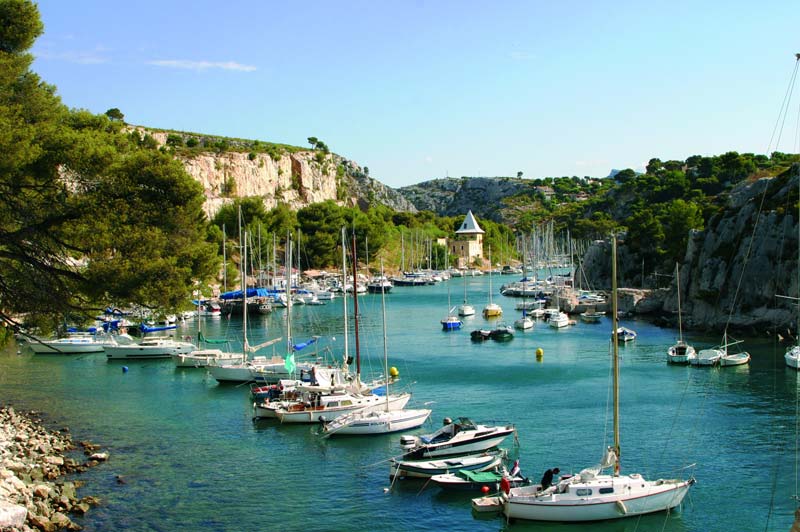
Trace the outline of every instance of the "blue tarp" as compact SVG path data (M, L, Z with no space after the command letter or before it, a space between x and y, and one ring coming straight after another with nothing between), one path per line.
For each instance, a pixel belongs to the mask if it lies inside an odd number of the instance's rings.
M271 290L264 288L247 288L247 297L270 297L276 294L278 291ZM237 290L224 293L220 295L220 299L225 300L242 299L242 290Z
M317 339L318 338L314 337L309 340L308 341L295 344L292 346L294 351L298 351L303 349L308 346L316 342Z

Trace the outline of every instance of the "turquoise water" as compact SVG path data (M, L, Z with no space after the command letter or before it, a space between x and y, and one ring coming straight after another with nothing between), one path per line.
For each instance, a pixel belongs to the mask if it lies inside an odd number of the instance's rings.
M43 412L59 426L69 426L76 440L88 439L108 449L111 460L83 475L82 494L98 495L104 503L76 521L88 530L458 530L683 531L788 530L792 523L797 479L795 441L797 374L783 366L783 348L770 340L747 339L745 345L754 357L750 367L711 369L666 366L665 351L678 333L639 321L622 322L640 333L633 345L621 346L622 470L657 478L695 473L697 480L681 511L584 526L516 522L509 525L501 518L476 518L470 510L470 494L449 494L423 482L396 481L391 490L387 458L399 454L398 436L320 440L311 426L253 421L247 386L221 386L199 369L175 369L170 361L107 362L103 354L65 357L32 354L11 345L0 354L0 386L3 402ZM537 480L548 467L574 473L599 461L610 437L608 321L556 331L541 323L506 343L471 343L469 331L488 324L480 315L468 318L462 331L443 332L438 321L447 314L447 284L455 306L463 297L462 279L433 286L396 288L386 297L390 364L400 369L403 384L413 389L412 407L428 403L434 412L426 432L436 429L444 417L468 416L481 423L514 423L518 429L520 463L524 473ZM292 318L295 341L320 334L319 348L342 353L342 299L317 307L294 307ZM364 373L380 372L383 352L380 295L360 297ZM250 320L249 341L254 344L283 334L285 309ZM207 335L241 338L241 319L206 318L202 326ZM479 311L488 301L488 277L468 278L469 300ZM516 318L515 300L495 294L492 301L503 305L508 324ZM697 347L714 344L720 339L688 336ZM179 335L194 334L196 320L179 327ZM495 290L510 277L494 277ZM542 362L536 362L535 349L544 349Z

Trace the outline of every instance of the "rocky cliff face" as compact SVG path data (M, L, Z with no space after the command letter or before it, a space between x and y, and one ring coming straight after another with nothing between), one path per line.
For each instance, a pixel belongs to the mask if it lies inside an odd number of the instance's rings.
M237 198L257 196L262 198L267 209L271 209L282 203L296 210L314 203L332 200L342 205L358 206L364 209L373 205L384 204L398 211L416 212L416 208L399 193L366 175L358 164L333 153L324 154L308 150L282 154L274 160L270 154L233 151L211 152L177 156L191 176L203 185L206 197L205 210L210 218L223 206ZM166 144L168 133L136 128L142 133L147 132L162 146Z
M752 183L742 183L731 192L723 209L710 220L705 231L693 231L680 270L680 289L683 324L690 329L722 331L727 325L732 329L760 333L774 331L784 335L797 327L798 309L796 302L778 297L783 295L797 298L800 291L798 253L798 188L800 184L800 165L776 178L764 178ZM610 253L608 243L595 243L586 253L583 263L592 287L608 289L610 284ZM636 305L635 313L656 314L670 321L676 321L678 293L674 280L670 288L652 292ZM636 272L637 266L623 243L619 250L620 286L626 286L625 272Z
M437 179L398 189L400 193L420 210L429 210L440 215L451 216L462 215L469 210L480 217L500 222L507 218L505 211L504 198L533 190L533 183L529 180L502 177L496 178L472 177L474 178L455 178Z

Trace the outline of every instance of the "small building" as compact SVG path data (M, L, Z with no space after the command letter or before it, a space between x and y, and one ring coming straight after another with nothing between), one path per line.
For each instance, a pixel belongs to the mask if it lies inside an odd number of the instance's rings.
M486 232L480 228L473 214L470 209L467 214L459 229L455 233L455 237L449 240L449 251L452 256L458 257L458 268L465 268L474 263L476 259L483 261L483 236Z

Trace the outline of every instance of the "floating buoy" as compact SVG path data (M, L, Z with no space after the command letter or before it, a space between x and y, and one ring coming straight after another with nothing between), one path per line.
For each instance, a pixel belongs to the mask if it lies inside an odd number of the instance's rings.
M129 368L126 366L122 366L122 369L123 373L127 373Z
M542 348L537 348L535 354L537 361L541 361L543 358L544 352Z
M481 487L481 492L485 494L489 494L488 493L490 490L491 489L487 486L485 485Z
M395 378L399 376L399 372L396 367L395 368L394 366L389 369L390 376L393 378Z

